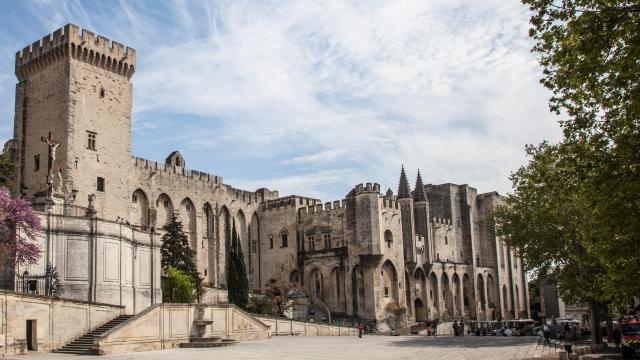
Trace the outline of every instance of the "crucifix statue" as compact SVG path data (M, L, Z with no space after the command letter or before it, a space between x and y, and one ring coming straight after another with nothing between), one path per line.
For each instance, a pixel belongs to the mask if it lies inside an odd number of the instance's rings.
M51 198L53 194L53 171L52 171L55 160L55 156L56 150L60 143L53 138L51 132L49 132L48 137L41 137L41 141L47 143L48 147L48 154L47 177L47 198Z
M50 131L47 138L43 137L42 136L41 141L46 142L48 146L48 169L47 167L48 172L51 172L55 161L55 156L56 150L60 143L53 138L51 133Z

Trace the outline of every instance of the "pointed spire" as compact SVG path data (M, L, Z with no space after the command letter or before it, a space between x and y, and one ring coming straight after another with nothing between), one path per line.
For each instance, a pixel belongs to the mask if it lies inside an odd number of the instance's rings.
M419 169L418 170L416 182L415 189L413 193L413 198L415 202L423 201L427 201L426 195L424 189L423 181L422 181Z
M411 198L411 193L409 185L406 174L404 168L404 166L402 165L400 178L399 182L398 193L398 199L409 198Z
M389 187L388 189L385 196L388 198L393 198L394 194L393 192Z

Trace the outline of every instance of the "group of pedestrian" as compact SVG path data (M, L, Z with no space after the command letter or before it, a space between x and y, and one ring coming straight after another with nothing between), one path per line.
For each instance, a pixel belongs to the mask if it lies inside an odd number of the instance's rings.
M362 338L362 334L365 333L365 334L370 332L370 329L369 324L365 324L361 322L357 322L355 325L355 327L358 332L358 337L361 338Z

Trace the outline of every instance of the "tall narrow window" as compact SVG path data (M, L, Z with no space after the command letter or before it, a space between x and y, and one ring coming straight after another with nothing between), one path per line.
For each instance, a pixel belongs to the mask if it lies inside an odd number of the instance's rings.
M272 249L273 249L273 237L271 234L269 237L269 248Z
M100 98L104 98L106 94L106 90L103 88L101 88L100 91Z
M331 247L331 235L329 234L325 234L323 235L324 245L325 249L330 249Z
M288 235L286 231L283 231L281 234L281 247L285 248L288 247Z
M40 165L40 155L35 155L34 158L34 172L35 172L39 171Z
M91 150L96 150L96 137L97 133L89 131L87 131L87 148Z
M315 251L315 236L312 235L307 237L309 245L309 251Z
M105 190L105 179L101 177L97 177L97 183L96 190L99 192L104 192Z

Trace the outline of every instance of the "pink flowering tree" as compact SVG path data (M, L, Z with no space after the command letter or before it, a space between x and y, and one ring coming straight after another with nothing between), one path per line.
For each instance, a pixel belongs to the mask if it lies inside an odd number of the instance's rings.
M40 257L40 248L35 241L36 232L40 227L39 217L28 202L21 198L11 198L9 191L4 187L0 187L0 257L3 262L13 267L23 264L32 264L38 261Z

